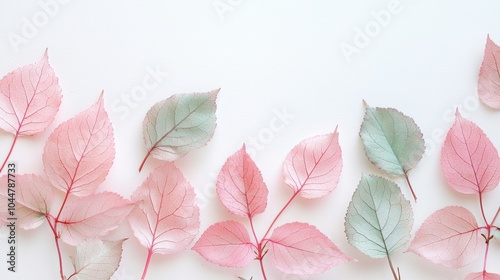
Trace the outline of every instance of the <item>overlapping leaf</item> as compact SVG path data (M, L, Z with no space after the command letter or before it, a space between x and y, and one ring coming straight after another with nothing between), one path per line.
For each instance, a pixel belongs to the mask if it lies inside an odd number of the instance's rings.
M86 280L109 280L117 269L122 257L123 245L124 239L116 241L102 241L98 239L93 239L91 240L85 241L77 246L76 257L72 258L72 260L75 272L69 279Z
M465 280L500 280L500 275L498 274L491 273L485 272L479 272L477 273L472 273L466 276Z
M457 109L455 122L447 134L441 154L441 167L449 184L458 192L469 194L489 192L494 189L500 181L500 162L497 150L482 130L477 125L470 121L462 118Z
M306 223L292 222L281 226L275 229L269 240L269 257L273 266L286 273L303 275L308 274L321 273L335 266L352 260L338 249L336 245L315 227Z
M409 201L405 199L397 185L391 181L383 178L371 175L363 175L348 207L345 224L346 231L348 242L364 253L373 258L379 258L386 257L405 246L409 240L413 221L413 214Z
M147 153L138 171L140 171L149 156L162 160L169 161L173 161L187 154L190 150L204 146L209 142L214 133L216 125L216 100L219 89L213 91L204 93L177 94L155 104L147 113L143 123L143 132L144 140L146 145Z
M113 129L107 114L104 108L103 97L102 93L98 102L75 117L59 125L50 136L45 146L43 157L43 162L46 174L53 185L62 191L81 196L92 194L96 189L105 179L112 165L115 153L114 142Z
M293 148L287 156L283 166L283 174L285 182L296 192L298 192L302 197L309 198L315 198L325 196L335 189L338 183L342 166L342 153L338 141L338 133L336 130L333 134L318 136L301 141L298 145Z
M166 254L171 254L183 250L192 242L199 230L199 211L196 202L194 190L184 177L180 170L172 163L165 163L154 170L145 181L132 195L132 200L136 206L129 216L129 222L134 232L134 234L141 244L155 253Z
M264 182L260 171L254 162L246 152L245 145L240 150L227 159L219 174L217 181L216 188L219 197L224 206L233 214L245 217L252 217L265 211L267 204L268 189Z
M112 230L118 227L131 211L133 207L130 202L126 200L116 193L108 192L103 192L79 198L70 202L64 209L59 218L59 230L61 234L61 238L64 242L72 245L76 245L83 241L88 239L101 237L107 234Z
M480 245L485 242L479 234L479 229L475 218L471 212L464 207L456 206L449 206L437 211L425 220L423 224L417 233L408 250L429 260L432 262L449 267L457 268L462 267L470 263L476 259L480 250Z
M245 267L256 257L253 251L255 247L252 243L246 229L241 223L234 221L223 221L215 224L209 227L202 235L192 248L208 261L222 266L231 267Z
M500 47L493 42L488 35L483 59L479 74L478 85L478 92L479 98L483 103L492 108L496 109L500 109Z

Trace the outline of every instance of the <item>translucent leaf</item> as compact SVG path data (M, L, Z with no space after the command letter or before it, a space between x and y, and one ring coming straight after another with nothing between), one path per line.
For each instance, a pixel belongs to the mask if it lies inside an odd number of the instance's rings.
M483 103L492 108L496 109L500 109L500 47L493 42L488 34L485 48L483 61L480 69L478 81L478 92L479 98Z
M369 175L363 175L348 207L345 224L346 231L348 242L364 253L373 258L380 258L388 256L405 246L409 240L413 221L413 213L409 201L405 199L397 185L393 182L380 177Z
M77 246L76 257L71 257L75 272L75 273L67 279L86 280L109 280L118 268L120 262L122 257L122 246L125 239L114 241L102 241L98 239L94 239L85 241Z

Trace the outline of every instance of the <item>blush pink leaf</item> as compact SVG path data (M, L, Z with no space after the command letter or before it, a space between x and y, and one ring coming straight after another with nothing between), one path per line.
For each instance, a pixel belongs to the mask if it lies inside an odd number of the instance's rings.
M437 211L425 220L423 224L418 231L408 250L434 263L448 267L459 268L464 266L474 261L478 256L481 246L484 241L479 234L479 228L475 218L471 212L464 207L456 206L449 206Z
M214 224L207 229L192 248L208 261L221 266L230 267L245 267L256 257L253 251L255 247L250 240L249 234L246 229L241 223L234 221L225 221Z
M484 272L473 273L469 274L465 279L466 280L500 280L500 275L498 274L490 273L483 271Z
M59 108L62 99L61 90L58 83L58 79L48 61L48 55L46 51L41 61L37 63L28 65L17 69L3 77L0 81L0 128L17 136L22 136L33 135L46 129L53 120Z
M132 200L136 205L129 217L129 222L136 237L142 245L150 250L154 253L166 254L170 254L182 251L192 242L199 230L199 209L196 204L194 189L184 177L180 170L172 163L168 162L156 168L148 177L145 181L132 195Z
M59 125L51 135L46 143L43 155L43 162L46 174L53 185L62 191L81 196L92 194L105 179L112 165L115 154L113 130L111 123L104 108L103 95L101 95L98 102L75 117Z
M497 186L500 181L500 163L497 150L485 134L477 125L470 121L462 118L457 110L455 123L453 125L447 135L441 153L441 167L445 175L447 181L456 191L467 194L481 193L493 190Z
M281 226L275 229L269 240L269 256L274 267L286 273L303 275L304 274L310 274L321 273L337 265L351 261L353 259L342 253L332 241L315 227L305 223L293 222Z
M10 194L15 194L15 199L16 209L15 213L17 220L16 222L19 227L27 230L36 228L42 224L46 219L46 215L49 214L52 205L53 193L49 182L40 176L32 174L25 174L15 176L16 185L15 192ZM2 187L0 190L0 211L1 215L4 220L3 222L8 223L7 216L8 204L9 195L7 189ZM7 176L5 175L0 178L0 184L7 187Z
M342 156L341 149L338 142L338 131L333 133L315 137L304 140L292 149L286 158L283 167L283 173L285 181L296 193L299 192L302 197L309 198L315 198L324 196L330 193L337 186L342 166Z
M109 192L103 192L81 197L67 203L59 218L59 229L61 236L61 240L66 243L72 245L76 245L83 241L88 239L101 237L107 234L112 230L118 227L125 219L134 206L127 200L115 193Z
M233 214L245 217L252 217L265 211L267 204L268 189L264 182L260 171L254 162L246 152L245 145L241 149L227 159L219 174L216 185L216 189L219 197L223 205Z
M490 107L494 109L500 109L500 47L493 42L488 35L483 59L479 74L478 83L478 91L479 99L485 104Z

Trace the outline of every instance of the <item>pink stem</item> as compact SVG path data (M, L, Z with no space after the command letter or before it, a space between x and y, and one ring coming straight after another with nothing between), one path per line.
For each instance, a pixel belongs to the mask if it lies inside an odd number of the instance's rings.
M57 223L54 219L54 224L52 224L52 222L48 215L46 218L51 229L54 235L54 238L57 251L58 255L58 259L59 263L61 280L65 280L63 269L63 265L62 256L60 248L59 240L59 236L56 228Z
M409 177L406 171L404 172L404 176L408 184L410 190L413 196L415 202L417 202L417 197L414 191L410 182Z
M16 133L11 146L7 155L1 167L0 168L0 174L4 168L10 157L17 140L19 135L19 132Z
M147 259L145 265L142 276L141 275L141 280L145 280L149 266L153 253L153 252L152 248L149 248L148 253Z

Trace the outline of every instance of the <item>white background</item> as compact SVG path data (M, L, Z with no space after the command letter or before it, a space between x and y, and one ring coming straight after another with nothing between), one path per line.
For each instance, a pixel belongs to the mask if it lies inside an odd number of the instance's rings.
M415 219L414 232L433 211L448 205L462 205L470 208L480 221L477 198L455 193L446 183L439 167L439 152L444 134L452 124L454 111L458 105L463 115L479 124L495 144L500 147L499 113L488 109L476 100L477 77L488 32L494 41L500 43L500 1L392 1L397 8L383 24L377 23L375 15L388 10L391 1L256 1L245 0L169 1L115 1L71 1L64 3L41 0L58 4L48 15L37 1L0 0L0 77L23 65L39 61L48 47L50 62L59 78L63 94L63 102L54 123L44 132L34 137L20 139L11 158L17 162L20 173L43 173L41 156L44 144L50 133L57 125L96 102L100 92L104 90L105 105L114 126L117 157L101 190L113 190L128 198L160 161L150 159L140 174L137 169L145 153L141 125L147 110L155 103L175 93L199 92L222 88L218 98L217 127L214 137L206 147L193 151L176 163L196 189L201 203L201 231L217 221L236 218L227 213L213 193L214 180L224 161L244 143L255 150L254 159L260 168L270 190L268 208L256 221L260 236L292 193L281 180L281 165L288 151L302 139L331 132L338 126L345 165L337 189L327 197L313 201L296 200L277 224L296 220L312 223L333 240L341 250L359 261L336 267L320 275L297 277L283 275L266 262L268 279L392 279L386 260L372 260L347 243L343 228L345 212L362 172L383 174L366 160L358 134L363 114L363 98L372 106L394 107L413 117L422 130L427 141L427 154L410 175L419 199L414 205ZM19 232L19 273L7 273L5 261L0 261L0 279L58 279L57 257L50 229L45 224L36 230ZM240 276L262 280L256 261L243 269L228 269L209 264L195 252L189 250L173 256L154 256L147 279L235 279ZM413 254L401 252L393 256L394 264L401 268L402 279L463 279L467 273L482 270L482 258L464 269L455 270L432 264ZM114 279L129 280L140 278L147 251L132 237L125 243L122 265ZM134 98L134 91L155 68L169 74L160 77L156 88ZM492 245L489 266L492 270L500 274L500 241ZM486 196L486 213L491 218L498 206L500 188ZM273 119L284 110L293 115L281 129L272 130ZM0 158L4 158L13 136L0 131ZM127 225L123 225L111 238L132 236ZM372 35L363 43L355 39L366 27ZM408 199L410 194L403 179L394 178ZM358 50L351 55L345 56L341 47L347 44ZM65 257L66 272L71 270L70 260ZM0 252L6 252L6 242L1 241ZM63 246L65 256L74 250ZM134 107L124 103L130 97ZM12 42L14 36L23 41Z

